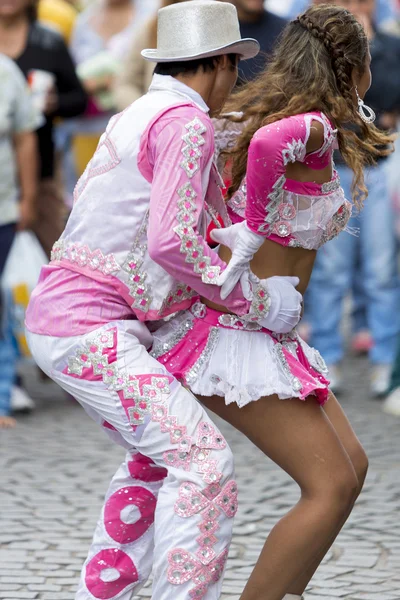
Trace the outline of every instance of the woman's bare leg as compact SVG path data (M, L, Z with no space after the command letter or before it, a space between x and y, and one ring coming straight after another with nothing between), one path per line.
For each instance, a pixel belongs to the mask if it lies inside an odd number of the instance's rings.
M240 600L281 600L293 585L313 564L337 533L354 502L358 486L357 476L348 455L324 410L311 398L304 402L294 399L281 401L275 395L252 403L240 409L235 405L226 406L222 397L201 398L202 403L244 433L248 438L297 482L301 489L301 498L295 507L274 526L266 542Z
M361 491L364 483L368 468L368 460L364 450L335 396L331 393L328 401L324 407L325 412L332 425L339 437L352 463L358 479L357 498ZM317 569L336 538L336 533L326 547L315 559L311 567L304 572L294 584L290 586L288 592L293 594L302 595ZM351 513L352 505L339 530L340 530Z

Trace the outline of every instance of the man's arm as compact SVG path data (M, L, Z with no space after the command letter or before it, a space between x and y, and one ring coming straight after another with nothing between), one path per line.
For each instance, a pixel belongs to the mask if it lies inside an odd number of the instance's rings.
M242 315L249 313L250 302L244 298L240 284L236 285L231 294L223 301L220 295L221 288L215 283L226 265L207 244L202 236L202 220L204 216L204 198L209 182L209 175L214 153L213 128L210 119L193 107L180 107L167 112L150 130L148 144L148 156L153 168L153 173L148 233L148 250L152 259L176 279L188 285L202 296L213 302L222 304L237 314Z

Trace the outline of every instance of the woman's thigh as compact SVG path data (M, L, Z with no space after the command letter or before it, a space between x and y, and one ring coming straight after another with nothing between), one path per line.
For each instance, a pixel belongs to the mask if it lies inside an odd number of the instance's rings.
M351 461L361 484L365 477L368 465L368 460L365 452L350 423L340 404L331 392L329 398L323 408L326 415L336 432Z
M348 454L324 409L311 397L305 401L295 399L281 400L276 396L262 398L241 408L233 404L226 406L223 398L216 396L210 398L199 398L204 405L243 433L260 449L298 483L304 493L322 493L326 494L335 489L349 488L355 491L357 487L357 477Z

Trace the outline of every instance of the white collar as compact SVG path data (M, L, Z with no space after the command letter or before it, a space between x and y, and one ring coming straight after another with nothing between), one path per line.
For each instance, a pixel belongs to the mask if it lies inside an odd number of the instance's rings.
M209 108L199 93L192 88L186 85L172 76L154 74L151 84L149 88L149 92L158 91L169 91L187 99L196 104L203 112L207 113L209 112Z

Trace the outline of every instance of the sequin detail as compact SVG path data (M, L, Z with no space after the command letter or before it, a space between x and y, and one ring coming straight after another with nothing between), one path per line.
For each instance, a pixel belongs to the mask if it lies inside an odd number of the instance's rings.
M130 423L134 427L141 425L145 422L145 417L151 413L152 405L156 403L163 402L170 393L169 383L170 378L166 376L155 376L150 378L150 383L142 383L141 378L129 374L126 370L117 368L115 364L110 363L106 352L113 348L115 344L114 336L116 331L114 327L110 330L99 332L84 343L76 352L74 356L68 358L68 374L84 377L83 370L92 367L94 375L101 376L104 384L109 390L122 393L125 400L130 400L126 408Z
M250 331L258 331L262 329L262 327L259 323L251 321L247 321L234 315L230 314L223 314L218 317L218 321L221 326L234 329Z
M321 190L323 194L327 194L335 191L340 188L340 180L335 171L333 178L328 182L323 183L321 186ZM336 173L336 178L335 176Z
M174 228L174 232L178 235L181 240L180 250L185 256L185 262L193 264L195 273L201 274L202 282L208 284L215 284L220 272L220 266L212 266L210 257L204 255L203 246L196 233L193 226L196 222L195 214L197 209L196 202L197 194L189 181L177 190L179 197L177 218L179 225ZM200 146L205 143L203 135L207 129L197 117L185 126L189 132L182 137L185 144L182 150L185 160L180 164L190 180L199 168L199 164L198 160L201 156Z
M227 549L218 558L213 547L218 540L215 534L219 528L218 518L222 510L228 518L232 518L237 512L237 483L231 479L222 489L219 483L210 483L207 488L203 490L193 483L185 482L180 487L178 497L174 509L181 518L190 518L197 514L201 514L201 520L198 526L201 535L195 540L200 545L195 558L187 552L179 548L169 552L168 561L170 566L168 570L167 577L170 582L176 585L192 580L197 586L188 594L192 598L203 598L207 591L209 584L218 580L222 572L228 553ZM203 426L209 426L208 422L203 424Z
M349 201L345 201L343 205L338 208L337 212L333 216L323 236L321 241L321 245L329 241L338 235L341 231L345 229L348 222L352 214L352 206Z
M206 128L198 117L196 117L184 127L189 131L182 138L185 143L185 145L182 150L184 160L181 164L181 166L185 171L188 177L192 178L199 168L198 160L202 155L200 148L205 142L203 135L206 131Z
M190 182L186 182L177 192L180 197L178 204L179 212L178 210L177 218L179 225L174 228L174 232L178 235L181 240L180 250L185 256L185 262L194 264L194 272L201 274L202 283L215 284L220 272L220 266L211 266L211 261L210 257L204 255L202 244L199 240L192 226L195 222L194 214L196 211L196 204L195 200L197 194Z
M286 148L282 150L283 162L285 166L289 163L292 163L298 161L303 161L306 155L306 146L304 142L300 139L292 139L292 142L288 142Z
M278 342L275 345L273 350L282 369L282 370L293 389L296 394L301 391L303 387L300 380L292 374L288 363L285 356L283 348L283 344Z
M248 314L245 318L246 321L257 321L262 318L266 317L269 312L271 305L271 299L269 294L265 283L257 279L252 285L252 300L250 310Z
M185 300L190 299L197 293L189 286L185 284L176 284L167 294L165 299L159 311L159 315L162 317L169 308L175 304L181 303Z
M87 267L94 271L98 271L106 275L110 275L118 272L120 268L113 254L104 255L100 249L92 250L86 245L75 243L68 244L62 240L58 240L53 246L51 253L51 261L55 261L66 260L81 267Z
M150 353L153 358L157 359L161 356L171 351L173 347L181 341L193 327L194 321L193 317L189 313L187 317L174 332L172 336L168 336L168 342L157 339L154 344Z
M219 335L219 330L215 327L211 327L209 333L207 342L205 347L199 358L196 362L186 374L185 379L186 383L190 388L195 382L197 380L206 364L208 363L218 341Z
M127 283L130 295L133 299L132 308L136 308L144 312L148 311L152 300L152 296L148 285L146 285L146 274L141 268L143 264L145 254L147 250L147 241L145 237L145 233L147 229L149 215L149 211L147 211L142 223L124 263L122 269L127 273L128 277Z
M246 178L244 178L242 183L239 188L228 201L227 204L232 211L240 216L244 218L247 198L247 187Z
M265 209L267 213L263 223L258 227L258 231L262 233L268 232L272 223L279 219L279 205L283 202L284 194L283 187L285 183L286 179L283 174L274 184L265 204Z

